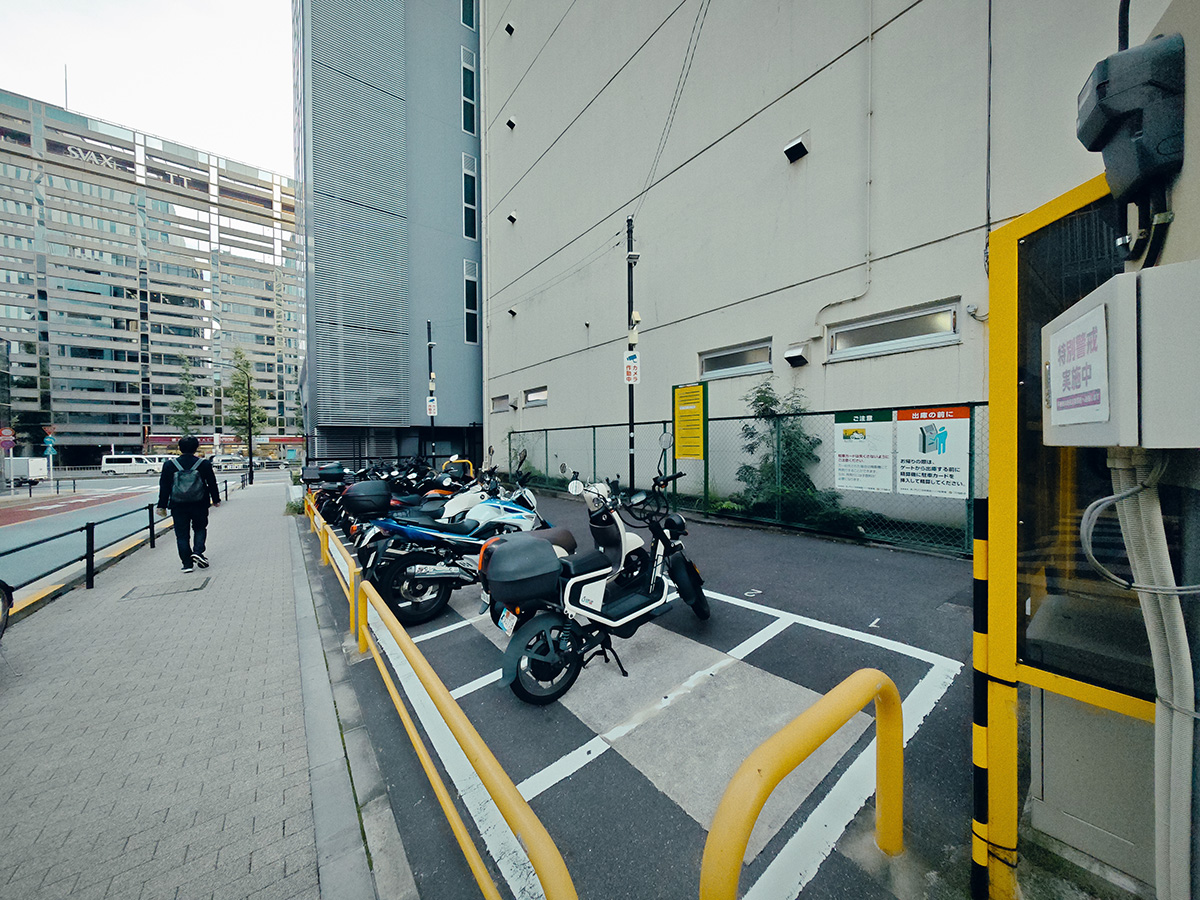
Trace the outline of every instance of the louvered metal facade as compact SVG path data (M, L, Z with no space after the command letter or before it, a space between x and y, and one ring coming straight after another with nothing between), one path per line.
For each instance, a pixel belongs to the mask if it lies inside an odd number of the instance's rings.
M478 33L456 20L456 8L410 8L401 0L293 0L298 195L308 304L307 425L315 440L309 450L316 455L373 455L406 443L418 426L428 435L426 322L433 323L439 407L438 432L480 423L481 365L478 343L466 340L463 263L479 263L479 239L463 235L462 154L479 155L479 138L462 127L461 65L478 52ZM422 122L419 137L409 134L412 121Z

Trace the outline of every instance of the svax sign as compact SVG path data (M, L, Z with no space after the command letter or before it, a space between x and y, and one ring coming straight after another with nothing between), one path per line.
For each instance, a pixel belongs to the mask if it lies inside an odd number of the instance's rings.
M113 157L91 150L86 150L73 146L68 145L67 149L68 153L71 157L115 170L117 166Z

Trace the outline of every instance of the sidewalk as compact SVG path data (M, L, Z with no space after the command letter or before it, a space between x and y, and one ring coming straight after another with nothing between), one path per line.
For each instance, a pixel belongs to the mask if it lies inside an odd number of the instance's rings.
M163 535L156 549L142 548L97 579L95 590L77 589L10 627L0 644L0 886L0 900L46 898L340 898L374 900L375 894L294 518L284 515L286 487L262 483L234 494L210 515L209 568L182 574L171 534Z

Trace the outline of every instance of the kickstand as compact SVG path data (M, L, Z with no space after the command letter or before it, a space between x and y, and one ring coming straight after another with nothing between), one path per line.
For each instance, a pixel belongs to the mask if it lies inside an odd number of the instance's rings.
M2 645L0 645L0 660L2 660L15 677L22 677L23 673L17 670L7 658L3 651Z
M628 673L623 666L612 644L610 636L605 634L601 646L603 651L611 652L614 660L617 664L622 676L628 678Z

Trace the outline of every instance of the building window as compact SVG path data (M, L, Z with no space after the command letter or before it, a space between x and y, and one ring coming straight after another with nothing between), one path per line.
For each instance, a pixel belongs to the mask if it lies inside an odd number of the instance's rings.
M958 317L959 296L926 307L829 327L829 361L845 360L946 345L959 342Z
M464 46L461 50L462 66L462 128L464 132L473 135L477 134L476 121L476 65L475 54Z
M479 308L478 285L478 265L474 261L464 260L464 301L465 307L464 334L466 344L479 344Z
M477 183L476 179L477 163L476 158L467 154L463 154L463 192L464 214L464 237L475 241L478 237L477 220Z
M524 391L524 402L525 407L542 406L548 405L548 390L546 386L535 388Z
M702 352L700 356L700 376L704 379L730 377L771 371L771 338L740 345Z
M511 407L508 394L491 398L491 413L502 413L510 411Z
M461 22L465 26L473 30L475 29L476 15L475 4L476 0L462 0Z

